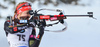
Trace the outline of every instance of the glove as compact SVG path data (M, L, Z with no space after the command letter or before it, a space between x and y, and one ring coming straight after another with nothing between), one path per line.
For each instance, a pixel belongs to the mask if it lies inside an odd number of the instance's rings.
M46 25L46 24L45 20L43 20L39 22L38 27L45 27Z
M28 21L28 26L31 27L35 27L37 25L33 22L35 21Z

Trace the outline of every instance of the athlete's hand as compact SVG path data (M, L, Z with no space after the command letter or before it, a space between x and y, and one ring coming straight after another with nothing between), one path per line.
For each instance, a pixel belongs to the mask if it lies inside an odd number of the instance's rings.
M45 20L41 21L40 21L38 25L40 27L45 27L46 25L46 24Z
M35 23L33 21L29 21L28 24L29 27L35 27Z

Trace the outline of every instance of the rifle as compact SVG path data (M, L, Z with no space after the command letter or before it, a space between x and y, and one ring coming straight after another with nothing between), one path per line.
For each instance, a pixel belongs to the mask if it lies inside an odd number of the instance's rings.
M56 32L61 32L66 30L67 28L67 23L63 20L66 19L68 18L66 17L89 17L95 19L97 19L93 17L93 12L87 12L87 15L64 15L64 14L63 10L57 9L53 10L55 9L41 9L37 10L34 10L36 11L30 10L29 13L31 16L29 19L30 20L20 20L20 23L29 23L31 21L35 20L35 22L37 26L37 28L42 25L40 25L42 22L43 25L41 26L46 26L47 27L55 25L59 23L60 23L65 26L62 30L53 31L49 30L45 30L45 31ZM43 10L53 11L58 12L59 12L59 15L47 15L39 14L37 13ZM58 22L51 24L46 24L46 20L54 21L58 21Z
M93 17L93 12L87 12L88 15L64 15L64 14L63 10L57 9L56 10L52 9L38 9L40 10L35 10L34 13L32 9L31 11L30 9L29 14L33 16L30 17L30 20L34 20L33 19L37 21L37 23L44 22L42 23L44 26L48 26L47 27L55 25L59 23L63 24L63 25L66 27L61 30L54 31L46 30L44 31L57 32L61 32L66 30L67 28L67 23L63 20L66 19L68 18L66 17L89 17L95 19L97 19ZM39 11L43 11L41 10L47 10L52 11L59 12L59 15L48 15L38 14ZM46 24L46 20L55 21L59 20L58 21L58 22L51 24Z

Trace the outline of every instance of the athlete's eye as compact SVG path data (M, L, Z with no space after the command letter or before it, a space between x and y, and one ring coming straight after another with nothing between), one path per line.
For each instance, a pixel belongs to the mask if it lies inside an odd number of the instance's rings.
M19 18L22 20L28 20L29 18L29 16L27 16L23 17L25 16Z

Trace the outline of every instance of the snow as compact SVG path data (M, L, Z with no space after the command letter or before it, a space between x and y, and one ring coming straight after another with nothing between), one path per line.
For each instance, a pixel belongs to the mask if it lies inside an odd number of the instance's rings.
M69 17L66 19L64 20L66 21L68 25L68 29L64 32L58 33L51 32L47 32L45 31L44 35L40 44L40 47L100 47L100 28L99 30L100 26L100 15L99 17L100 13L99 15L100 9L100 0L82 0L78 2L81 4L83 4L84 2L85 6L78 5L74 6L76 5L66 5L62 3L58 6L54 6L51 4L46 5L48 6L44 5L36 6L39 5L37 1L33 2L35 3L31 3L32 5L32 9L34 10L43 8L54 9L63 9L65 11L65 15L66 14L70 15L69 14L73 15L77 14L82 15L80 14L84 15L82 14L87 14L87 12L91 12L95 13L93 14L95 18L96 16L97 20L87 17ZM0 33L1 31L0 36L0 43L1 41L0 46L3 47L7 47L8 45L4 30L3 31L4 23L5 19L0 19L0 24L1 22L0 27ZM1 15L4 17L8 16L9 15L13 16L14 9L12 8L15 6L10 4L9 6L11 7L8 7L8 4L10 3L5 3L5 7L6 6L10 9L6 9L6 10L0 8L1 13L2 11ZM53 27L55 28L53 30L61 29L63 26L60 24L57 25ZM16 0L17 4L20 2L21 2L26 0L20 0L18 1ZM42 12L48 14L52 13L53 14L57 14L53 12L48 13L44 11ZM4 4L4 1L0 1L0 3ZM51 27L50 29L52 29ZM89 4L91 5L88 5ZM37 30L38 32L38 29Z

